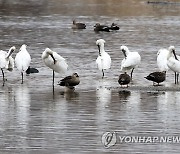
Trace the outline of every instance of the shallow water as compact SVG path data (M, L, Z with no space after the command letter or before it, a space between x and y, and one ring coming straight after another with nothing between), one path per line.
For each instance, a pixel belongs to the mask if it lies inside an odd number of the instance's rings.
M85 1L81 0L39 0L38 2L33 0L20 1L0 0L0 42L2 50L8 50L11 46L15 45L17 49L24 43L28 45L28 50L32 58L31 66L38 68L40 72L37 74L31 74L25 77L25 82L21 86L21 77L16 68L13 72L4 71L7 79L5 86L0 86L0 153L86 153L142 153L179 153L179 143L175 142L171 142L161 143L157 142L151 143L134 143L127 140L120 142L119 136L159 137L174 136L179 136L180 118L179 91L167 91L128 89L117 88L119 86L117 82L120 71L120 63L124 56L120 51L120 45L124 44L128 46L131 51L138 51L142 57L142 64L134 71L133 82L130 86L150 87L153 84L143 78L151 72L157 70L156 59L156 54L159 48L166 48L173 44L176 47L178 55L180 51L179 43L180 37L179 27L180 23L180 7L179 3L163 4L148 4L143 0L134 0L130 1L122 0L108 0L105 4L104 1L89 0ZM82 82L76 88L75 93L63 93L64 89L56 84L54 95L52 85L52 71L44 66L40 56L46 47L53 49L67 59L69 66L68 72L64 75L56 73L56 83L63 77L77 71ZM105 79L101 79L101 73L97 69L95 63L98 54L98 50L95 43L98 38L102 38L106 40L105 49L111 56L112 60L112 68L105 72ZM120 27L119 31L107 33L94 33L93 26L98 22L109 25L113 22L117 23ZM115 145L109 148L105 148L101 140L102 135L106 132L116 132L117 141ZM174 85L174 74L170 70L167 74L167 80L162 85L162 87L174 87L176 90L180 85ZM74 18L87 24L87 29L83 30L72 30L71 25Z

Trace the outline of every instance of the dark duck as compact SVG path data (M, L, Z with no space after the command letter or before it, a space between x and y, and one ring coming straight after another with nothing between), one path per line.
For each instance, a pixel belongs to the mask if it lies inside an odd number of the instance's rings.
M144 77L148 80L153 81L153 85L155 86L155 81L159 87L159 83L163 82L164 80L165 82L166 76L166 72L164 71L162 72L156 72L150 73L148 76Z
M131 78L126 72L124 73L119 75L119 79L118 82L121 86L122 88L122 85L127 85L128 88L128 86L129 82L130 84Z
M110 32L110 28L108 26L104 25L100 25L100 23L95 23L97 24L93 27L95 27L94 30L96 32L97 32L101 31Z
M82 23L77 23L76 20L73 20L72 30L73 29L86 29L86 24Z
M63 79L59 81L58 85L67 87L68 88L72 90L76 89L74 87L80 83L79 75L76 73L74 73L70 76L68 76Z

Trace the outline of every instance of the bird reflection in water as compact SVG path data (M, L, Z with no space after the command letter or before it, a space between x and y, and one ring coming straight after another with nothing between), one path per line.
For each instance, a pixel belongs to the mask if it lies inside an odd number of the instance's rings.
M120 91L119 92L119 96L120 100L128 100L128 99L131 94L131 92L127 90L122 90Z
M60 92L60 96L61 95L67 100L71 100L78 99L79 95L79 93L75 91L70 91L66 92L62 91L64 92Z
M96 94L98 99L101 103L101 106L102 104L105 108L111 101L111 90L110 90L106 87L110 85L110 82L107 80L100 80L97 84L97 89Z
M16 115L18 120L17 120L21 126L22 123L23 124L22 128L26 129L26 124L28 123L30 111L30 105L31 99L28 87L24 84L23 84L19 86L15 89L14 88L15 94L15 101L17 109L16 108L17 112Z

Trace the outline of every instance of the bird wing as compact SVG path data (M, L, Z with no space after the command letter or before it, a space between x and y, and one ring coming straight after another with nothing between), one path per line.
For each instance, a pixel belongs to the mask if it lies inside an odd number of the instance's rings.
M64 58L55 52L53 52L53 55L56 61L56 62L53 66L52 64L52 68L55 72L60 73L65 73L67 71L68 65L65 59L66 58Z
M59 81L66 81L72 79L72 76L68 76L64 78Z
M136 52L131 52L133 53L128 54L126 58L124 58L121 64L123 65L120 67L125 68L133 68L139 65L141 60L141 59L140 55Z
M26 71L28 68L30 64L31 60L30 54L27 52L23 52L23 50L19 52L16 54L15 61L15 63L19 71Z
M8 53L2 50L0 50L0 68L5 68L7 64L7 60L5 58L7 54Z
M111 66L111 59L109 55L109 53L108 55L105 51L102 55L97 57L96 62L97 65L99 70L105 69L109 69Z
M180 73L180 61L175 59L176 58L172 57L168 59L170 60L167 61L168 68L169 67L172 71Z
M167 65L167 58L169 51L166 49L160 49L157 54L157 65L160 71L168 71L169 69L169 67Z

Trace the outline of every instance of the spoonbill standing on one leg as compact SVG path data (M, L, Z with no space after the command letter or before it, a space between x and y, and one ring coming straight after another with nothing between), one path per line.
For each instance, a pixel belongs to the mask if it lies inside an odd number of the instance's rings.
M178 79L180 71L180 63L179 58L178 60L179 56L177 57L176 53L175 52L175 47L174 46L170 46L168 50L169 50L169 53L167 57L167 65L171 70L175 72L175 84L178 84Z
M54 79L55 75L54 72L61 73L65 73L67 70L68 66L65 59L61 56L55 52L48 48L47 47L43 53L42 52L42 57L43 61L47 67L51 68L53 71L53 87L54 85Z
M3 85L4 87L5 80L4 73L3 69L8 69L6 70L12 71L14 67L14 60L11 56L11 54L15 51L15 47L14 46L10 48L8 53L2 50L0 50L0 67L2 72L3 80Z
M99 70L101 70L103 74L102 79L104 76L104 71L105 69L109 69L111 66L111 59L109 54L105 52L104 47L105 40L101 39L97 40L96 43L97 47L98 45L99 55L96 60L97 65Z
M16 55L15 59L15 63L17 67L17 69L21 72L22 78L22 85L23 83L23 73L27 70L29 66L31 61L31 57L26 48L27 48L27 45L23 44L20 49L18 53Z
M125 57L122 61L121 64L121 69L124 73L125 72L129 70L131 70L131 78L132 80L132 75L135 68L136 67L140 64L141 60L141 57L138 52L130 52L128 48L126 47L128 46L124 46L124 45L120 47L120 48L123 53Z

